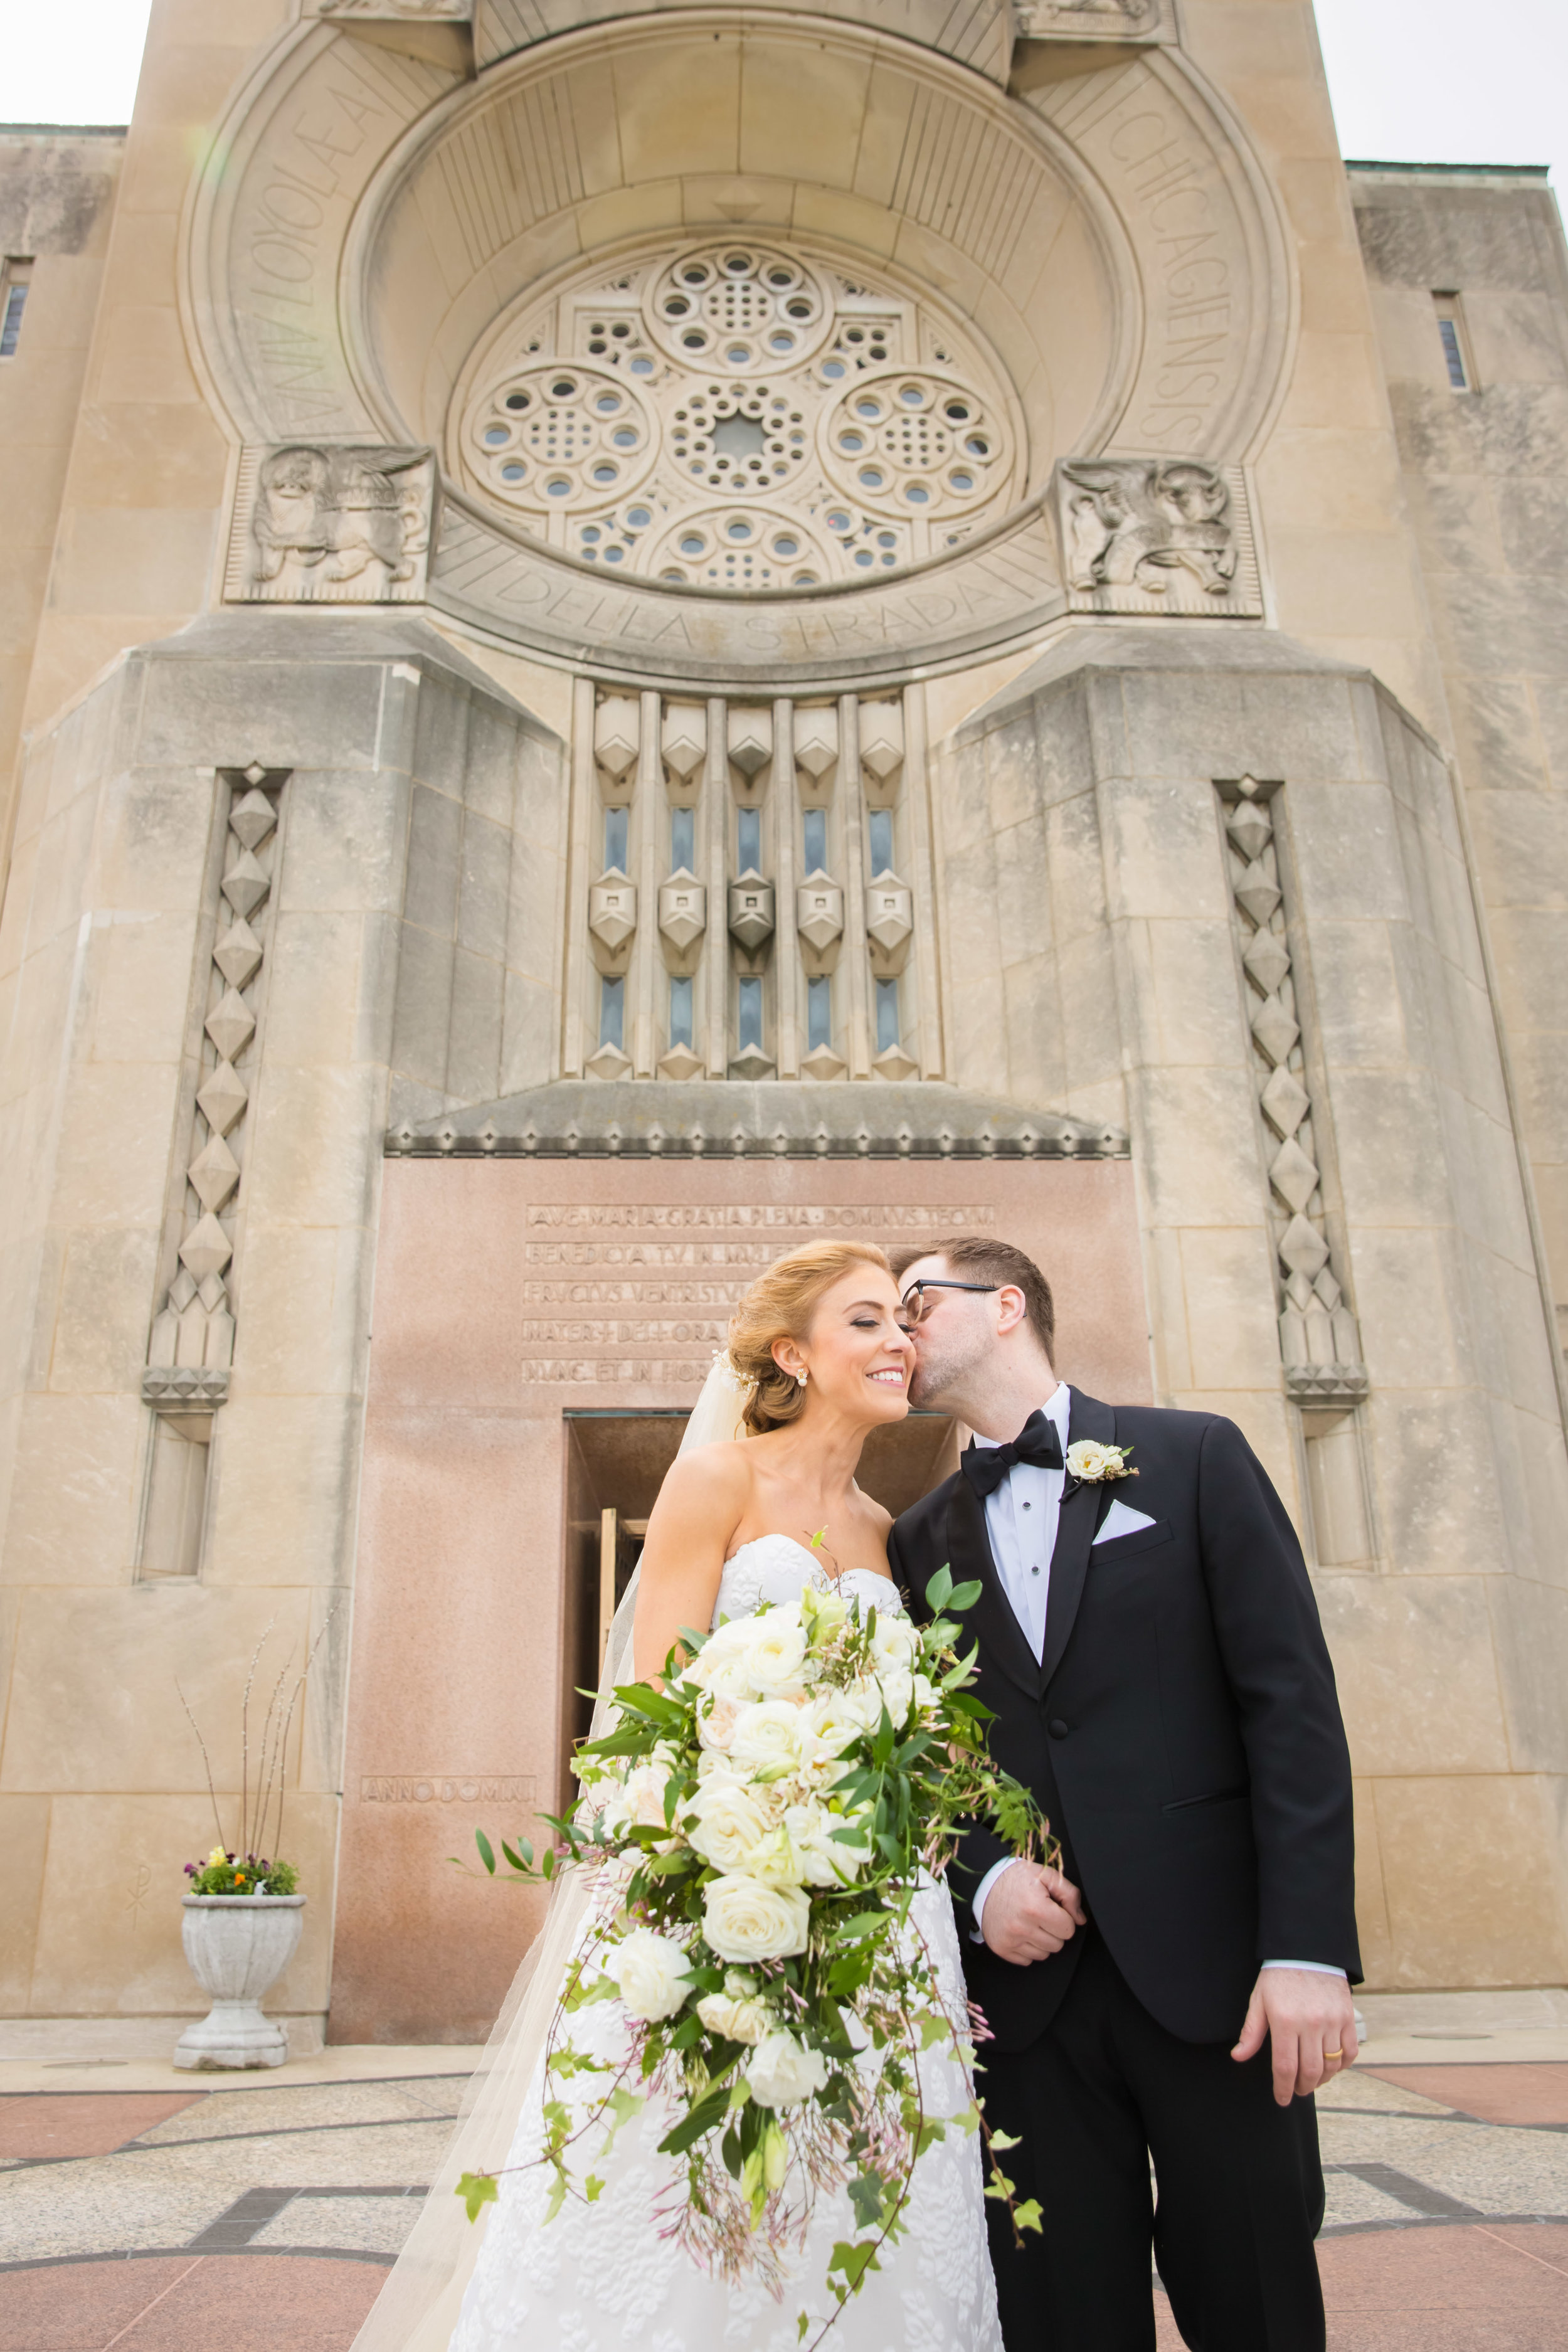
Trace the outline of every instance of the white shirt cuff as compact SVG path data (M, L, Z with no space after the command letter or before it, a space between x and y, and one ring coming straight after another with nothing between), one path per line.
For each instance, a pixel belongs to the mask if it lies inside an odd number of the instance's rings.
M1319 1973L1336 1977L1348 1983L1348 1973L1342 1968L1329 1964L1314 1963L1302 1960L1271 1959L1261 1963L1262 1969L1290 1968L1312 1973ZM989 1884L988 1878L982 1885L980 1895L984 1895L985 1885Z
M972 1940L977 1943L984 1942L983 1925L984 1908L991 1890L998 1878L1021 1857L1008 1856L993 1866L984 1876L972 1899L974 1927L972 1932Z

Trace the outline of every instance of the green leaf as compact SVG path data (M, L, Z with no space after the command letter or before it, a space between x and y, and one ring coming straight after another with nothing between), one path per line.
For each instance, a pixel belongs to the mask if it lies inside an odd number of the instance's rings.
M521 1852L515 1850L503 1839L501 1846L502 1853L509 1864L513 1870L525 1874L531 1871L535 1851L531 1843L525 1840L520 1841Z
M495 1854L489 1841L482 1830L475 1830L475 1840L482 1862L487 1873L493 1876L496 1869Z
M858 2291L868 2270L877 2266L874 2241L860 2244L849 2242L838 2242L834 2246L827 2273L830 2281L836 2272L842 2274L848 2294Z
M499 2184L495 2174L464 2172L456 2186L455 2193L464 2200L468 2222L477 2221L481 2206L498 2200Z
M605 2185L604 2181L590 2174L584 2183L585 2200L591 2204L596 2202Z
M944 1604L948 1608L961 1612L973 1607L980 1597L983 1588L979 1580L966 1581L951 1589Z
M547 1882L553 1878L555 1862L554 1849L547 1849L542 1858L542 1875Z
M730 2087L726 2084L709 2092L688 2115L659 2144L659 2152L679 2156L723 2120L730 2108Z
M934 1615L940 1615L947 1605L953 1590L952 1580L950 1568L944 1564L927 1584L925 1596L927 1603Z
M1038 2200L1030 2198L1014 2208L1013 2217L1015 2227L1019 2230L1032 2230L1038 2233L1042 2232L1042 2212Z

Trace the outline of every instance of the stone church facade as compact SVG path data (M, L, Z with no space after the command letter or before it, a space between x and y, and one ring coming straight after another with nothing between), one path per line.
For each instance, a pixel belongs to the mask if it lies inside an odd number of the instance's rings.
M527 1928L523 1909L447 1860L556 1804L604 1615L738 1288L778 1250L826 1231L900 1242L963 1225L1023 1240L1058 1292L1062 1373L1096 1393L1231 1414L1263 1457L1303 1536L1340 1679L1357 1772L1360 1897L1369 1990L1561 1987L1568 1977L1568 618L1553 554L1568 509L1568 256L1545 174L1343 163L1305 0L833 0L658 6L556 0L158 0L130 131L0 131L0 430L15 563L0 646L6 883L0 943L1 2036L31 2049L69 2018L151 2051L197 2002L178 1948L180 1869L214 1834L195 1714L231 1806L247 1660L314 1659L283 1769L309 1926L277 1999L296 2040L471 2040L487 2027ZM868 1463L868 1483L897 1507L941 1475L959 1433L916 1418Z

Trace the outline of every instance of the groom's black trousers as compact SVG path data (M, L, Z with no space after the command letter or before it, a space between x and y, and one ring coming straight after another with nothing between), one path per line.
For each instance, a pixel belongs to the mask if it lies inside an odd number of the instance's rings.
M1324 2315L1313 2241L1322 2218L1324 2196L1313 2102L1274 2103L1268 2048L1241 2065L1220 2045L1185 2043L1161 2026L1136 2000L1091 1927L1058 2011L1039 2039L1022 2052L979 2051L986 2121L1020 2139L1000 2160L1021 2198L1038 2199L1044 2229L1017 2252L1005 2206L987 2205L1005 2352L1155 2352L1150 2245L1184 2342L1194 2352L1323 2352ZM1148 2178L1151 2154L1158 2184L1157 2208Z

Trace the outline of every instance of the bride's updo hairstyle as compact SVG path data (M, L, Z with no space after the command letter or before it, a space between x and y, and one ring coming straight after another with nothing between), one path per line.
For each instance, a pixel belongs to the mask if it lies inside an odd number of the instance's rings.
M789 1339L804 1342L822 1297L858 1265L868 1265L891 1277L889 1258L876 1245L854 1241L826 1241L805 1245L780 1257L746 1291L729 1326L729 1356L741 1381L754 1384L743 1412L747 1431L758 1435L791 1423L803 1410L808 1391L775 1362L772 1351L775 1343Z

